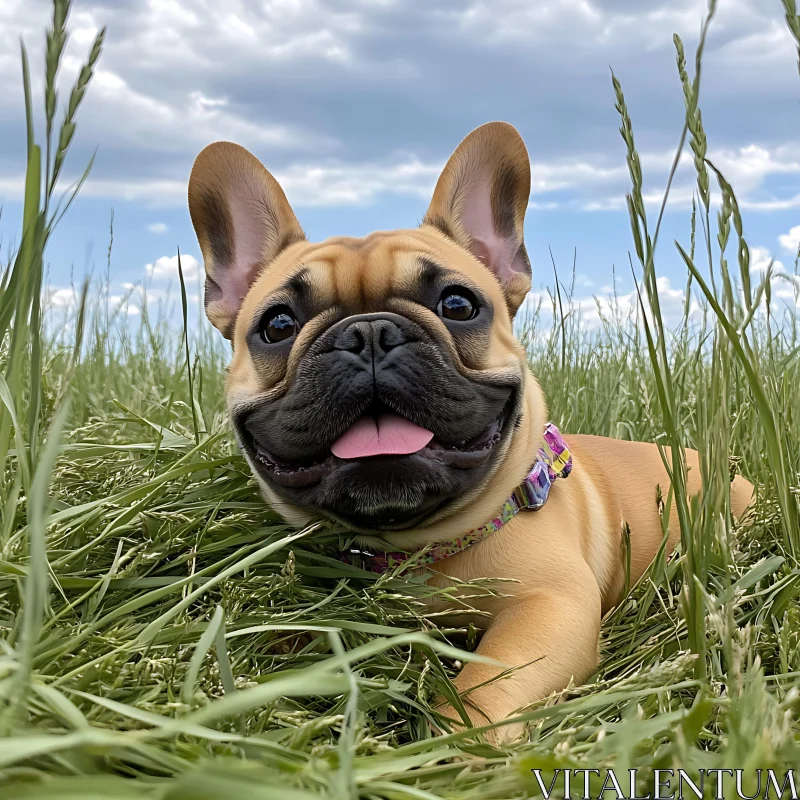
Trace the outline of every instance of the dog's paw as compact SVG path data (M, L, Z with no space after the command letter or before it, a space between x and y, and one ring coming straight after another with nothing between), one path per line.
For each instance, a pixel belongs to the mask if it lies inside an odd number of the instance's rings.
M525 732L525 726L521 723L508 723L464 738L464 742L477 742L481 740L496 747L504 747L522 738ZM445 735L450 732L459 732L467 729L458 711L450 704L443 701L433 708L439 716L445 718L450 730L445 729L444 724L430 723L431 730L438 735ZM494 723L491 718L476 708L465 704L465 710L469 717L472 728L479 728Z

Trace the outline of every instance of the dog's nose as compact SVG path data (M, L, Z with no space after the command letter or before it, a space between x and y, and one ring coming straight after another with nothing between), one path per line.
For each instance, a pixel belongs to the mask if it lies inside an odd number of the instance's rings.
M351 322L337 335L334 344L335 349L352 353L358 355L366 362L375 364L380 361L393 349L406 343L407 340L400 326L391 319L384 317L377 317L370 319L358 319Z

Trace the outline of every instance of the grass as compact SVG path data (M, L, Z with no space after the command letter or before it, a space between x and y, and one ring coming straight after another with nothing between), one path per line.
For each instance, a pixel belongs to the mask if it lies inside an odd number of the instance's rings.
M531 768L638 768L644 785L652 768L745 768L744 792L755 793L755 768L783 770L800 763L800 602L800 528L796 487L800 463L800 339L795 308L781 311L772 295L777 278L752 279L743 223L733 190L707 157L699 103L701 50L689 77L681 40L675 39L679 82L687 104L679 148L688 140L699 180L689 242L676 243L687 267L688 302L682 319L668 326L661 312L656 262L660 215L652 220L644 207L634 129L620 82L612 80L631 177L629 207L641 297L632 315L612 306L595 330L584 326L568 286L560 282L552 303L520 321L520 331L557 423L565 430L657 441L673 453L673 486L685 482L684 445L703 451L704 500L678 501L678 517L662 521L682 534L676 553L660 552L650 570L603 623L600 667L590 683L526 711L531 740L499 750L483 742L478 731L433 738L428 726L434 696L453 692L450 680L476 643L475 629L443 629L420 613L425 584L392 574L377 579L335 559L337 533L317 526L293 532L262 502L229 433L223 406L224 349L206 329L177 338L165 314L144 312L140 325L130 326L96 289L83 288L64 334L50 334L51 311L42 300L47 238L71 199L55 202L58 179L103 40L101 33L56 125L58 70L70 3L56 0L45 57L45 152L35 144L29 70L22 53L28 128L27 178L20 246L0 282L0 797L207 800L229 798L518 798L538 795ZM728 479L738 469L756 484L759 497L749 525L737 527L730 518ZM790 29L800 38L794 0L784 0ZM478 582L474 593L502 591L502 585ZM799 287L795 275L779 285Z

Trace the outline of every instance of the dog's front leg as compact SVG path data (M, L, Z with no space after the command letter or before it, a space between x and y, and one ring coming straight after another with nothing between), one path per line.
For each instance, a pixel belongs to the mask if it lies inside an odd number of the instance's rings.
M474 726L501 721L519 709L565 688L573 678L578 685L588 678L597 664L601 606L600 592L593 574L587 567L578 575L573 575L569 586L538 589L517 598L497 615L484 635L477 652L507 666L501 667L469 661L454 682ZM500 727L490 738L496 741L506 741L521 733L521 725ZM446 717L458 721L459 715L449 704L438 709ZM496 678L510 667L515 668L509 675Z

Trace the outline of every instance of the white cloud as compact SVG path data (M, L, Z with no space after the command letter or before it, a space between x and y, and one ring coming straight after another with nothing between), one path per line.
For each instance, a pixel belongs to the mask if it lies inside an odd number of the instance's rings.
M158 281L165 280L172 280L179 281L178 262L178 255L170 256L162 256L153 263L145 265L145 270L148 278ZM199 262L193 255L183 254L179 257L185 283L197 281L201 271Z
M712 150L709 158L718 167L737 193L745 194L750 191L760 188L767 177L774 175L800 174L800 161L796 156L798 146L785 144L772 149L754 143L735 149Z
M50 290L46 295L46 303L57 309L70 309L77 306L77 292L72 288L61 288Z
M124 179L110 179L96 178L91 175L80 191L80 198L87 197L121 199L132 202L140 202L155 206L176 206L185 204L188 180L177 180L161 179L151 180L134 178ZM24 175L0 175L0 195L10 199L21 200L24 194L25 180ZM60 180L56 195L75 184L77 176L68 174Z
M793 305L800 308L800 279L794 276L784 275L780 277L780 282L777 286L773 282L773 295L782 300L788 305ZM777 304L773 304L773 308L777 308Z
M707 12L708 0L671 0L667 2L632 0L552 0L546 3L532 3L528 0L475 0L464 4L454 15L462 31L500 47L532 46L545 51L566 46L574 48L579 58L599 49L612 53L618 63L622 52L633 50L648 52L672 49L672 33L678 33L688 44L696 40L700 25ZM760 0L729 0L721 5L712 28L712 45L705 59L740 69L766 63L779 64L782 57L791 58L794 48L786 26L771 5ZM721 30L726 34L714 41L713 35Z
M264 60L267 53L265 33L271 29L276 47L285 51L292 46L270 20L239 2L232 9L223 9L210 0L171 0L163 3L131 1L123 19L106 5L75 2L68 23L70 33L61 66L61 85L72 86L100 27L106 24L115 35L108 39L80 114L80 129L90 142L110 142L148 151L172 152L196 149L214 140L235 140L247 146L289 150L335 148L336 139L298 124L250 119L224 95L210 97L196 86L196 79L177 78L187 63L195 64L199 70L231 65L230 52L236 52L238 64ZM29 0L5 0L0 3L0 66L5 74L19 74L19 36L23 35L34 70L41 62L42 32L50 17L48 3L34 3ZM5 81L0 84L0 103L11 105L22 123L17 81ZM140 80L142 64L172 78L153 82ZM320 43L298 28L297 35L311 49ZM292 17L288 7L274 13ZM296 4L302 12L306 3L302 0ZM324 25L318 14L316 25Z
M622 323L633 322L641 315L639 296L636 290L626 293L614 293L613 287L608 285L600 288L599 292L589 296L576 296L569 300L563 300L569 312L578 318L579 324L588 331L597 330L604 322L617 321ZM668 327L678 323L683 317L686 298L685 289L673 287L669 278L661 275L657 280L662 317ZM518 322L524 326L525 320L540 305L547 313L552 308L550 295L546 293L531 291L517 315ZM696 318L701 312L701 305L691 297L689 309L689 318ZM647 299L642 288L642 299L649 319L650 314Z
M0 175L0 194L9 199L17 199L21 201L24 193L25 179L23 175L14 175L4 176Z
M404 155L376 162L348 162L331 159L319 162L295 162L273 173L296 208L328 206L368 205L386 194L428 199L444 164L438 161L425 161L413 155ZM618 210L625 207L625 195L629 188L628 172L620 153L620 163L612 167L606 158L532 162L531 209L577 208L586 211ZM771 175L800 175L800 160L792 158L792 146L784 145L770 149L755 145L747 145L735 150L727 149L712 150L709 156L732 184L742 209L763 210L800 206L800 195L794 198L764 198L764 183ZM83 196L117 198L159 206L176 206L186 204L187 179L176 180L165 178L150 180L133 177L121 180L90 177L82 190ZM644 199L647 206L652 208L660 206L665 180L674 155L669 151L641 153L645 184ZM695 183L691 156L684 152L670 196L669 208L689 208L695 192ZM24 186L23 176L0 177L0 190L10 196L22 194ZM167 231L165 223L152 223L147 229L155 234ZM712 196L717 198L719 193L712 176ZM559 192L558 199L547 199L552 192Z
M298 207L307 206L357 205L369 203L382 194L387 193L425 197L430 195L443 165L426 163L412 157L381 164L351 164L332 162L320 164L297 164L275 173L275 177L284 189L290 202Z
M412 156L405 160L378 164L352 164L331 162L325 165L296 165L275 174L293 205L300 207L372 203L381 194L404 194L428 199L444 163L424 162ZM619 163L611 166L606 158L553 161L531 163L531 207L553 209L578 206L584 210L615 210L625 207L625 195L629 187L628 171L620 153ZM733 187L742 208L765 209L771 203L786 203L786 200L750 198L761 193L765 182L772 175L800 174L800 160L793 158L793 148L785 145L771 149L756 145L749 145L736 149L712 149L709 156ZM664 183L674 157L673 150L640 153L645 183L644 201L650 207L658 207L662 201ZM689 208L695 193L695 179L693 163L687 148L680 159L676 184L671 188L669 208ZM547 201L547 194L557 192L568 197ZM717 197L716 183L712 176L712 194ZM580 200L593 195L598 199ZM653 184L659 188L649 190Z
M138 283L125 282L120 285L125 291L126 295L130 297L130 302L135 303L139 308L146 303L151 309L155 306L166 306L170 307L174 304L180 304L180 288L172 284L165 285L161 284L155 285L149 281L145 283ZM202 288L202 284L197 284L187 287L187 302L196 303L202 299L199 292Z
M760 246L754 246L750 248L750 274L763 277L771 265L773 274L779 273L784 271L784 266L782 262L774 258L768 248Z
M61 288L48 288L45 292L45 305L60 321L64 315L69 316L78 310L79 293L72 287L63 287ZM110 294L106 297L104 293L90 292L87 298L87 309L107 299L109 311L113 313L119 311L129 316L137 316L141 313L139 307L132 303L128 293L124 294Z
M599 292L591 296L577 295L563 301L565 310L577 321L581 328L590 333L598 330L606 323L628 325L635 325L642 315L637 290L626 293L614 293L612 287L607 285L600 288ZM786 273L780 261L775 261L773 265L774 270L770 284L771 296L770 311L775 316L787 312L791 314L800 312L800 278ZM662 318L667 328L673 328L683 319L686 302L686 287L676 288L667 276L660 276L657 281ZM531 291L517 314L517 324L522 331L538 307L545 329L552 319L553 301L548 291ZM750 249L753 279L752 292L756 290L772 258L768 250L762 247L755 247ZM702 318L703 308L696 294L689 299L689 321L698 321ZM652 319L645 290L642 286L642 300L647 318ZM759 312L763 314L766 309L766 296L762 293Z
M289 61L307 59L338 62L349 57L351 53L350 39L364 28L366 8L357 2L352 10L336 11L323 0L266 0L257 4L237 0L228 4L220 4L211 0L171 0L167 2L142 3L134 10L126 44L130 48L137 47L143 56L162 69L179 67L184 58L201 59L203 33L211 34L206 44L206 59L234 53L243 61L254 59L277 68Z
M225 99L206 98L200 91L191 91L178 101L162 99L138 90L119 74L105 69L99 69L93 81L86 112L82 116L83 124L89 128L93 138L104 140L114 136L115 145L125 144L137 147L151 147L156 141L161 152L185 151L187 146L196 150L215 140L236 141L252 149L262 148L294 150L311 148L322 150L337 145L332 138L289 123L278 124L255 122L228 108Z
M753 278L759 282L763 282L768 268L772 266L770 285L772 298L783 301L783 306L800 307L800 278L788 272L781 261L774 258L768 248L756 246L750 248L750 271ZM771 306L773 312L777 312L782 307L774 301ZM766 301L763 297L761 302L762 310L766 305ZM752 288L755 290L757 284Z
M570 35L577 37L582 35L593 40L613 40L630 37L632 27L639 36L653 27L654 22L661 22L659 29L685 21L685 9L683 15L671 13L664 19L665 11L645 15L650 25L638 15L631 14L599 9L596 4L587 0L558 0L544 4L536 4L520 0L495 0L491 2L471 2L460 15L461 26L474 35L481 35L505 43L520 39L547 42L550 37ZM692 15L692 22L696 22L696 15ZM698 3L693 1L692 6L697 7ZM677 0L674 5L681 6Z
M277 176L296 208L370 205L388 197L421 207L430 195L446 156L472 124L497 116L514 122L525 136L533 157L531 210L623 210L629 183L607 69L610 62L624 85L640 149L648 209L657 207L673 154L669 147L682 120L680 88L676 78L671 33L684 34L689 59L708 0L553 0L539 4L524 0L431 0L423 4L405 4L397 0L233 0L228 5L206 0L126 0L124 14L117 0L74 0L60 94L62 103L97 30L109 22L109 38L79 117L78 132L66 170L76 177L89 154L100 144L94 172L81 197L126 200L137 206L185 207L189 167L199 148L213 139L233 139L252 149ZM702 102L714 160L732 183L743 209L765 212L800 207L800 195L790 197L786 188L800 172L790 115L797 80L794 51L781 16L763 0L728 0L720 5L707 52ZM19 33L24 34L31 58L35 107L41 109L42 34L50 7L44 0L0 0L0 75L19 76ZM0 197L19 201L23 192L24 118L17 79L0 82L0 105L5 111L0 148ZM670 209L688 209L696 187L690 158L684 154L670 200ZM177 284L177 259L171 255L148 265L147 278ZM53 253L56 269L81 260L84 241ZM202 269L184 259L185 278L196 287ZM391 211L382 209L375 226L392 225ZM153 222L149 233L166 233L166 224ZM570 245L572 233L553 231Z
M785 249L789 251L793 254L796 254L800 245L800 225L791 228L788 233L779 236L779 244Z
M108 296L108 303L112 312L121 311L125 313L128 317L139 316L141 313L140 308L132 302L130 297L126 295L119 295L115 294Z
M770 148L754 143L736 148L712 148L707 157L720 171L732 188L742 209L764 211L787 209L800 206L800 195L790 198L764 197L766 184L772 175L800 175L800 161L795 156L797 145L784 144ZM609 170L596 170L596 192L600 195L581 204L582 211L618 210L626 207L625 194L631 185L625 168ZM662 204L663 189L675 152L664 151L640 154L644 183L643 199L648 208L657 208ZM688 148L682 153L668 202L669 208L689 208L696 191L696 177L692 157ZM712 200L718 203L720 194L715 175L709 172ZM585 182L567 181L572 186L585 185ZM607 191L606 186L614 186L615 190L611 195ZM652 184L658 188L649 189Z
M739 204L741 209L745 210L769 213L770 212L792 210L800 207L800 193L791 197L779 199L775 198L764 200L750 200L746 198L740 199Z

